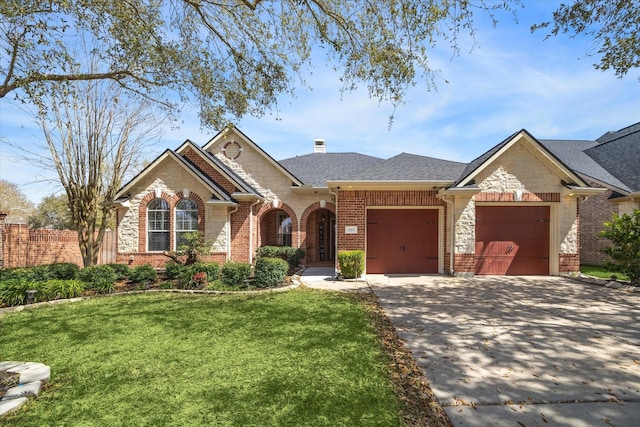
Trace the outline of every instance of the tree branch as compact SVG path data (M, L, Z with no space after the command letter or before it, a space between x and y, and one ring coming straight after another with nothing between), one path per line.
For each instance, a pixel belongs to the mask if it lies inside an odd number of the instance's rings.
M101 80L110 79L115 81L119 81L126 78L131 78L150 84L154 84L154 82L140 77L127 70L121 70L104 73L90 73L68 74L32 74L11 84L4 83L4 84L0 86L0 98L2 98L12 91L21 87L25 87L33 83L40 81L60 82L69 81L78 81Z

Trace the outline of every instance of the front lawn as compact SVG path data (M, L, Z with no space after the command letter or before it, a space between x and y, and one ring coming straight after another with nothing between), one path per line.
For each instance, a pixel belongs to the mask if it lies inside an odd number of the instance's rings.
M625 274L613 271L603 266L581 265L579 270L584 274L595 277L605 279L611 279L612 276L616 276L617 279L625 281L629 281L629 277Z
M198 295L162 293L108 297L8 314L0 318L0 359L41 362L51 366L52 384L24 409L2 421L10 425L241 425L268 426L401 425L400 407L387 371L386 359L364 305L358 299L346 294L324 293L302 289L290 292L253 295Z

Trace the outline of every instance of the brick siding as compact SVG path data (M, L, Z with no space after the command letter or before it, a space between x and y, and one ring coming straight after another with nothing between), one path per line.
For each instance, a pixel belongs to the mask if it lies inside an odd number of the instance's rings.
M513 192L490 192L482 192L477 194L474 198L475 202L515 202L515 197ZM521 202L560 202L560 193L555 192L547 193L537 193L523 192Z
M473 274L475 271L475 254L468 254L454 254L454 273L468 273Z
M607 256L601 252L606 247L610 246L610 241L604 238L599 237L598 233L604 229L603 225L605 221L610 221L614 212L618 213L618 208L616 204L609 201L608 200L612 193L611 189L600 194L588 197L587 199L580 202L580 263L590 265L601 265L607 260ZM593 182L587 182L594 187L599 185Z
M577 254L559 254L559 273L565 273L578 272L580 269L580 256Z
M4 224L2 231L3 240L2 267L7 268L34 266L62 262L71 262L82 267L83 263L79 247L77 232L72 230L31 229L26 224Z
M406 191L376 190L338 190L338 220L337 229L338 251L347 250L366 250L366 208L378 206L399 207L445 207L445 217L447 217L445 203L436 196L436 191L420 190ZM344 229L348 226L357 226L358 234L346 234Z

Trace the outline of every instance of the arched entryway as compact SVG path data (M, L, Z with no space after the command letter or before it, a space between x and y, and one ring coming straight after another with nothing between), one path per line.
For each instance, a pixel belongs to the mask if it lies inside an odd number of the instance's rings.
M283 209L272 209L262 215L260 222L260 241L261 245L272 246L296 246L294 240L295 223L295 219L288 212Z
M335 258L336 219L335 214L330 208L334 207L327 204L324 208L318 206L314 206L309 209L303 217L303 225L305 228L303 247L306 253L305 262L308 265L320 265L333 266Z

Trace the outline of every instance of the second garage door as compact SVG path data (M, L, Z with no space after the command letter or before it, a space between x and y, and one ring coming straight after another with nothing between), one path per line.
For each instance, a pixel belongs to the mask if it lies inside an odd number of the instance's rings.
M549 275L549 250L550 208L546 206L476 206L475 274L482 275Z
M398 273L402 274L419 273L438 273L438 209L369 209L367 215L367 261L366 270L368 274Z

